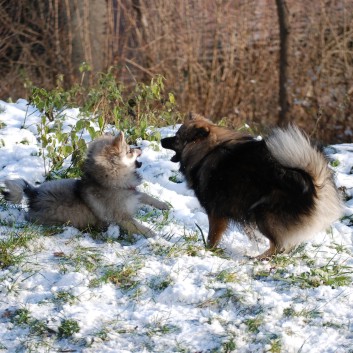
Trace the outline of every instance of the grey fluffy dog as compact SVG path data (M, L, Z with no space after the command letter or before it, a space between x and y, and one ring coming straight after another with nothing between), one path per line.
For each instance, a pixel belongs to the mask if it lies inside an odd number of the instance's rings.
M82 229L89 227L105 227L111 223L116 223L129 233L136 233L151 236L155 235L153 231L136 221L133 217L139 207L144 203L163 210L168 209L168 205L144 193L139 192L135 189L141 182L141 178L136 169L140 167L142 163L136 160L141 154L141 150L137 148L132 149L125 141L123 132L116 137L110 136L103 136L90 143L83 169L83 177L79 179L65 179L45 182L38 187L33 186L23 179L5 180L6 188L3 192L5 199L10 202L16 204L20 203L25 195L28 200L28 212L25 216L27 220L38 224L49 225L67 224Z

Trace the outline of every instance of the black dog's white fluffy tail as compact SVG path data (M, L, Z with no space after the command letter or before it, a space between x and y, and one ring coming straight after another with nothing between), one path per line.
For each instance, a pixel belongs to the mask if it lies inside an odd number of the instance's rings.
M273 134L266 139L266 144L272 155L279 163L285 167L301 169L308 173L312 178L316 194L314 204L314 208L300 228L295 231L296 235L287 239L283 239L285 248L291 247L297 244L302 240L306 240L316 233L328 227L332 222L336 220L342 215L343 205L333 181L332 172L328 166L328 162L323 154L311 144L308 137L298 128L293 125L288 128L274 130Z
M23 179L17 179L11 180L9 179L5 181L5 183L6 189L2 192L6 201L10 202L14 204L19 204L22 200L25 195L27 195L27 196L34 191L34 187L28 183L28 182Z

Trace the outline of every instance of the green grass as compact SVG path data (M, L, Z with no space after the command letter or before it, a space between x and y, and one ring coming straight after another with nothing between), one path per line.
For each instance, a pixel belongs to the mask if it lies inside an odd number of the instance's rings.
M342 255L352 256L349 250L344 246L334 242L329 246L335 250L335 255L331 258L327 259L326 265L317 266L314 256L308 256L303 247L298 251L290 255L276 255L269 260L270 266L265 266L260 262L254 264L253 274L254 278L259 280L264 279L273 280L281 282L285 285L299 286L301 288L314 288L325 285L334 288L344 286L348 286L352 283L353 271L352 266L348 265L345 260L342 260ZM288 273L287 266L298 266L304 263L309 269L301 273ZM319 252L322 245L312 246Z
M247 330L244 334L249 342L258 343L258 335L263 329L265 322L265 308L260 304L253 307L247 307L246 301L241 298L242 294L231 286L240 284L251 287L251 281L273 281L305 290L324 285L335 287L350 285L352 270L343 261L339 262L340 256L347 255L347 248L333 242L331 248L337 252L337 259L328 259L324 266L317 266L315 260L307 255L304 249L291 256L285 255L278 255L266 262L253 261L253 272L239 274L239 264L213 271L207 277L207 285L215 291L213 296L195 306L199 309L217 311L233 307L240 308L248 313L242 323ZM102 247L115 244L94 239L98 247L89 247L80 245L81 234L65 242L71 244L71 252L57 252L57 265L66 267L66 272L84 272L90 275L92 294L102 283L111 283L137 304L142 300L146 300L146 285L152 292L151 300L166 289L174 285L171 274L165 273L150 275L146 278L140 273L146 266L143 256L136 249L129 253L121 256L117 253L117 259L124 261L120 264L109 264L102 254ZM11 314L11 322L16 326L29 329L28 340L23 343L29 351L35 351L62 339L72 340L74 335L80 332L80 323L73 318L62 320L56 331L51 330L44 320L35 319L28 308L22 307ZM205 256L205 250L197 232L188 232L175 243L166 241L149 243L149 253L163 261L175 261L185 256ZM63 230L59 227L33 227L29 226L11 233L4 244L12 261L7 264L20 264L14 253L20 254L24 249L28 250L28 241L33 239L34 229L42 233L37 236L50 237L55 236ZM154 340L160 337L181 333L181 328L170 319L156 316L144 329L144 334L150 339L145 341L147 351L153 352ZM309 324L322 317L322 308L310 306L299 309L290 304L283 312L284 321L299 317ZM52 299L46 301L52 302L59 311L64 305L75 305L80 303L80 298L74 295L71 290L54 291ZM134 330L128 327L117 328L112 331L111 327L103 327L93 334L92 342L109 340L110 334L134 335ZM225 338L221 339L215 352L232 352L238 350L237 337L233 331L228 331L225 320ZM283 344L278 335L267 333L261 342L266 346L266 352L279 353L283 352ZM309 270L299 274L287 272L287 268L301 264L308 266ZM325 327L341 331L344 327L340 323L324 322ZM181 342L174 345L182 352L189 352L186 346ZM50 337L51 343L41 340L45 337ZM212 256L218 256L217 252L211 252ZM120 326L117 319L115 326ZM210 316L210 325L213 320ZM221 316L218 321L222 323Z
M244 323L247 327L248 331L252 333L258 333L259 331L260 326L263 324L263 320L264 321L262 316L256 316L258 317L250 318L245 320Z
M205 247L203 245L199 240L198 234L194 232L186 232L182 238L180 238L177 242L173 243L159 243L155 242L149 245L154 254L158 256L169 258L174 258L182 256L191 256L193 257L198 256L205 251ZM169 236L165 236L166 239Z
M46 322L33 318L31 313L29 309L25 308L20 308L11 313L10 312L10 317L11 321L15 326L19 326L23 328L28 328L30 336L38 337L47 335L55 332L48 328Z
M137 339L142 346L135 346L136 350L143 348L148 352L155 352L157 340L168 340L173 337L170 347L177 352L190 352L186 343L177 339L183 328L168 315L168 310L161 312L147 323L131 325L123 316L118 315L109 322L97 322L97 329L81 338L81 322L74 317L66 317L63 311L69 307L73 312L88 298L106 300L101 295L101 286L108 285L119 293L119 300L126 301L126 305L137 307L147 302L154 303L166 290L171 293L180 285L180 275L183 281L200 271L201 287L208 295L185 305L203 313L203 318L210 327L222 327L222 334L214 334L215 348L209 352L236 352L245 342L262 345L267 352L280 353L285 350L286 341L282 339L281 332L270 332L267 326L274 310L262 302L264 293L255 291L254 287L266 286L276 293L295 290L297 297L292 297L287 306L273 318L288 323L295 321L308 326L316 326L318 319L328 329L345 334L350 330L350 325L337 320L333 322L324 319L326 301L311 302L309 293L321 286L326 286L344 291L352 283L351 253L348 247L333 241L326 245L310 245L298 249L290 255L278 255L267 261L236 259L227 256L227 250L211 251L205 249L199 231L185 231L177 240L173 234L168 234L160 240L145 240L107 239L80 233L62 237L65 227L40 227L29 224L25 226L10 226L8 236L2 235L0 245L2 262L0 283L7 283L5 290L11 296L18 297L27 278L40 274L47 264L41 262L40 257L49 247L50 251L45 258L59 278L68 273L82 273L85 278L85 291L78 295L74 287L54 289L37 305L48 306L49 317L63 318L58 326L50 326L47 319L36 319L32 307L21 303L6 315L14 330L27 333L21 340L21 349L27 352L50 351L59 347L79 350L81 346L99 349L100 345L120 335L127 340ZM239 315L239 320L225 319L222 315L223 311ZM184 305L182 294L174 303ZM156 261L164 268L155 270L153 266ZM208 269L209 261L217 260L217 264ZM197 265L193 266L191 257L195 258ZM294 331L287 335L295 335Z
M170 220L169 219L169 215L170 211L168 210L163 210L163 211L152 208L150 209L144 210L140 210L137 216L138 219L144 222L149 222L153 225L153 229L157 231L161 230L164 227L169 224Z
M147 327L147 335L151 337L165 335L173 333L180 332L180 328L178 326L170 324L160 323L157 322Z
M59 304L67 304L65 303L72 305L79 301L79 298L71 293L67 291L59 291L54 294L54 302L58 303Z
M30 311L28 309L24 308L19 308L21 309L18 309L14 312L12 317L11 320L14 324L19 325L27 325L30 323L31 319Z
M103 283L107 283L110 282L118 287L123 290L129 290L134 288L140 284L140 280L137 278L138 272L143 266L143 263L140 261L136 262L132 262L121 265L116 266L112 266L104 271L104 273L99 280Z
M323 285L332 287L333 288L350 285L352 282L352 267L343 265L335 264L330 265L326 265L318 268L313 268L306 272L304 272L298 275L292 275L287 279L290 283L299 285L301 288L305 288L318 287Z
M155 291L160 292L164 290L173 284L171 277L167 274L163 276L161 275L152 277L149 281L148 285L149 287L150 288Z
M87 248L81 246L77 246L72 253L68 254L63 254L63 256L59 257L61 265L63 269L63 272L67 272L68 269L73 270L77 273L83 269L89 272L95 272L100 266L102 262L102 257L98 249L92 248L91 247Z
M282 344L280 340L279 339L275 339L270 341L270 347L267 351L267 352L272 353L281 353L282 351Z
M237 349L236 338L231 338L227 340L227 341L222 344L222 349L224 353L229 353L233 352Z
M10 230L6 236L2 236L0 240L0 269L4 269L13 266L18 265L26 259L28 253L27 248L28 243L34 239L36 235L34 230L29 226L22 229L18 229L14 228Z
M330 165L333 167L338 167L340 165L340 161L338 160L332 160L334 161L330 161Z
M295 310L292 305L283 310L283 316L286 318L301 317L306 319L309 320L321 317L322 313L319 309L315 307L311 309L305 308L304 308L300 310Z
M77 321L72 319L66 319L62 321L61 324L58 329L58 334L59 338L66 338L70 337L76 333L77 333L81 330Z
M225 269L227 270L223 270L212 276L215 276L215 280L223 283L234 282L238 280L238 277L236 271L229 269Z

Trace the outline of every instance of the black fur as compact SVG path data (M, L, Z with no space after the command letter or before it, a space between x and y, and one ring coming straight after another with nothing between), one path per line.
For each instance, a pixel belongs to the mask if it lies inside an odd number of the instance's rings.
M222 144L214 149L196 165L192 167L190 174L191 184L195 185L194 190L197 197L207 213L211 212L220 217L225 217L240 223L254 222L261 217L264 212L270 211L290 222L296 222L303 213L310 213L314 203L315 190L312 179L306 172L302 170L283 167L275 160L271 156L264 141L251 140L245 143L227 146ZM180 169L184 174L187 167L181 159ZM166 146L163 139L162 146Z
M210 226L208 241L210 247L216 246L229 222L233 221L248 228L257 229L270 240L270 248L263 256L271 255L280 251L287 251L301 239L301 229L304 233L319 231L318 223L319 216L325 213L323 197L328 197L332 209L323 222L324 227L335 219L340 211L340 201L324 157L307 139L298 129L293 127L288 130L278 130L278 135L272 140L271 151L267 140L258 140L249 135L243 134L217 126L202 117L196 117L185 122L174 136L165 138L161 142L163 147L175 151L175 155L170 159L174 162L180 162L180 170L184 175L189 187L193 189L200 203L206 211L209 218ZM272 153L276 142L283 146L284 151L279 153L279 159ZM296 162L279 162L279 160L291 158L289 151L293 151ZM298 148L286 149L284 143L298 143ZM317 161L319 168L312 165ZM325 183L319 186L316 181Z

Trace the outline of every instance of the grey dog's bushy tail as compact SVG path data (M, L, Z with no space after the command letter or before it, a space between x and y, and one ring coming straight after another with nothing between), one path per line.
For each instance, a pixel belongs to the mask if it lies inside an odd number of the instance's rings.
M338 219L342 214L342 202L333 181L332 172L328 166L328 162L324 155L316 148L312 146L308 137L296 126L291 126L285 129L278 129L274 130L273 134L266 139L266 143L273 157L285 167L301 169L305 171L312 177L315 188L316 195L315 206L315 216L322 224L327 226L332 222Z
M21 179L16 179L12 180L6 180L5 183L6 189L2 191L2 193L6 201L10 202L14 204L19 204L22 200L25 195L29 196L33 193L35 188L26 181L27 180Z

